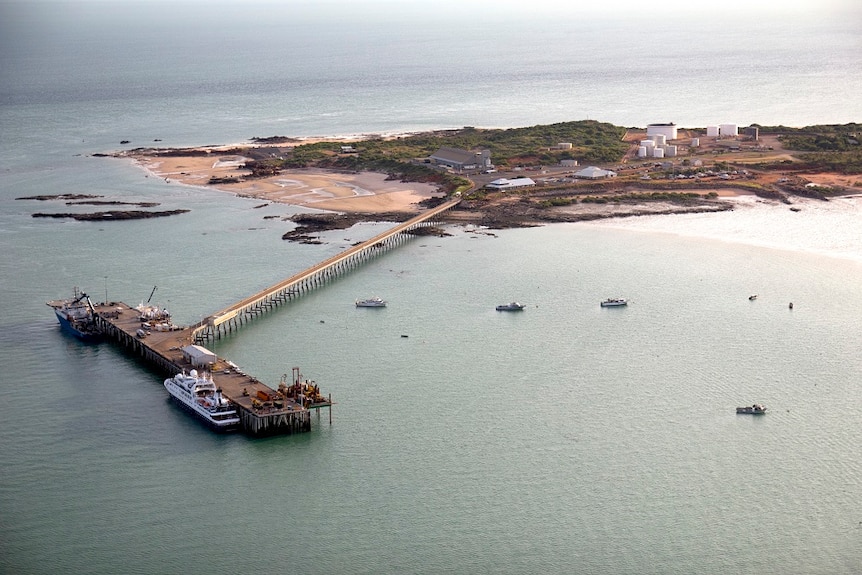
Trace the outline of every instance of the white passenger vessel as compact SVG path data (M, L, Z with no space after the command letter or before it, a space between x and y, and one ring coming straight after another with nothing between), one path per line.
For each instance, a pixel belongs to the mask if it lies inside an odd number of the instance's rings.
M210 426L218 430L227 430L235 428L239 425L240 419L234 406L221 394L221 390L217 389L210 374L199 375L196 370L191 370L188 375L184 371L164 381L164 386L172 397L183 408L200 418Z

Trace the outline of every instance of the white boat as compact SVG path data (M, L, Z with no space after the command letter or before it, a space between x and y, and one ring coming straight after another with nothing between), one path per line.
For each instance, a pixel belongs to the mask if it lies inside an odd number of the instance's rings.
M601 307L608 307L627 306L627 300L622 298L608 298L600 303Z
M217 430L226 430L238 427L240 419L234 406L221 394L221 390L217 389L210 374L199 375L196 370L192 370L186 375L185 371L165 380L164 385L171 396L185 409L200 418L206 423Z
M760 415L765 414L767 408L761 404L754 404L750 406L740 407L736 407L736 414L745 414Z
M497 305L495 309L498 311L519 311L523 310L526 306L526 304L522 304L518 302L511 302L507 304Z
M387 302L383 300L379 297L369 298L371 299L358 300L357 299L355 303L356 307L386 307Z

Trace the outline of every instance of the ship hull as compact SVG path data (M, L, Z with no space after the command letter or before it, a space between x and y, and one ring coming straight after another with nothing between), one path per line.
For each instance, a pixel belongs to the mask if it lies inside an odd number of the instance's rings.
M56 309L55 314L60 324L62 330L74 336L82 341L89 342L98 342L101 338L101 334L96 332L88 331L84 331L80 329L71 321L67 317L61 310Z
M240 420L238 419L229 423L224 423L216 422L186 403L180 398L171 394L169 399L176 405L212 430L221 433L226 433L238 430L240 425Z

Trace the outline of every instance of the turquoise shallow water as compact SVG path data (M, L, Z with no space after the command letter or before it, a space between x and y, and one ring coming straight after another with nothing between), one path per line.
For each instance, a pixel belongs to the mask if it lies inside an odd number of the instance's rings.
M215 344L216 351L272 385L296 365L335 399L331 426L325 411L308 434L259 440L211 434L168 401L159 375L107 345L83 345L63 335L45 301L66 296L76 284L94 296L137 304L150 296L187 324L374 235L385 222L324 234L322 246L297 245L281 241L293 209L158 181L123 161L93 157L130 138L134 145L216 144L262 135L344 134L475 125L523 125L588 117L621 123L749 121L800 124L858 119L858 35L858 19L821 16L796 22L794 42L773 36L749 53L727 36L704 36L674 20L686 49L678 59L628 50L656 39L655 30L624 19L603 33L568 13L556 23L499 15L456 25L406 12L375 20L270 11L266 27L250 8L228 22L223 11L178 4L176 27L195 15L212 26L181 34L142 6L21 11L19 3L0 32L0 248L0 360L4 406L0 437L0 571L7 573L191 573L271 571L318 573L857 573L862 562L858 443L861 242L856 201L809 206L793 216L783 207L755 206L728 214L496 231L450 228L451 237L414 239ZM82 209L16 197L82 192L122 201L158 201L161 209L190 208L189 214L156 220L96 224L31 218L34 212ZM708 80L720 77L734 85L753 74L769 89L736 93ZM528 25L536 38L503 43L485 32ZM670 77L665 96L646 113L636 95ZM734 407L757 401L770 407L764 418L736 416ZM736 19L738 35L763 39L760 20ZM378 295L391 302L386 309L355 309L354 299ZM478 67L451 56L470 52L506 65ZM529 305L521 314L496 313L494 305L516 299ZM600 309L600 299L629 297L625 309ZM443 38L429 54L429 38Z
M28 571L130 569L155 548L164 571L203 572L233 564L239 550L270 542L273 554L239 553L249 569L267 569L286 561L309 572L561 572L575 562L591 573L689 572L703 568L726 572L852 572L858 561L858 425L858 306L852 300L862 272L856 262L699 240L681 241L653 234L564 225L479 235L455 228L447 239L415 239L349 275L254 322L213 347L251 373L271 383L297 365L336 399L331 426L325 412L309 434L260 440L212 435L167 401L158 376L108 346L84 346L64 336L39 302L29 302L28 327L3 343L4 360L21 384L6 388L11 407L2 437L10 472L4 478L3 504L17 521L4 524L8 569ZM242 271L219 265L218 282L188 282L194 249L161 267L159 294L195 293L195 312L251 279ZM283 245L258 233L258 266L272 269L267 242L285 252L325 251L319 247ZM736 416L733 408L756 401L768 404L771 413L759 418ZM379 293L391 302L386 309L355 309L354 298ZM627 309L601 309L597 303L611 292L631 298ZM516 298L529 305L521 314L496 313L493 305ZM210 237L209 249L216 252L234 243ZM746 296L755 286L761 297L752 303ZM211 538L223 544L202 554ZM172 304L180 316L188 304Z

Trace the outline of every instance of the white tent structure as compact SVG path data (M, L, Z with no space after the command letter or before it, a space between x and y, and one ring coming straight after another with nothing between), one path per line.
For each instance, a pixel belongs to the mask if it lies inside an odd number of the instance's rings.
M589 166L575 173L573 177L584 179L600 179L614 177L617 175L615 171L606 170L593 166Z

